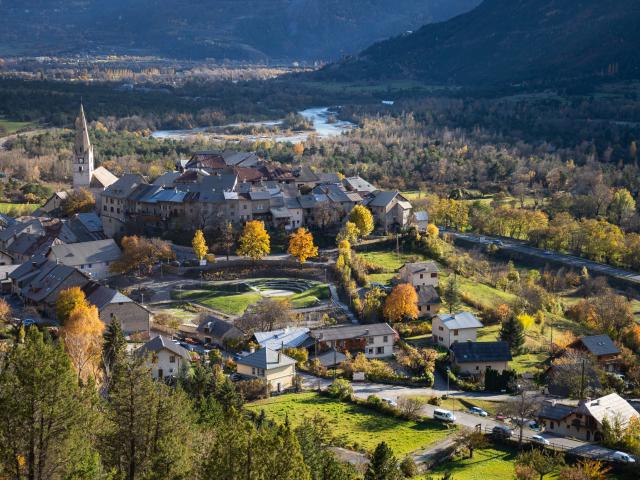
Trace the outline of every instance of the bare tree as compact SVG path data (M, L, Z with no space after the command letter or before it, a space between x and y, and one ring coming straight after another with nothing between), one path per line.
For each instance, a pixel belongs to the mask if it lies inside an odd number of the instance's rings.
M249 335L259 331L267 331L288 326L296 322L290 302L286 299L281 299L265 298L249 308L242 317L237 320L235 325Z
M398 409L405 415L409 418L413 419L417 418L420 411L424 406L426 404L426 400L420 397L412 396L400 396L397 400Z
M479 430L463 427L456 436L455 440L456 448L466 450L470 453L468 458L473 458L474 450L484 448L489 443L485 435Z
M525 423L530 419L536 416L539 411L543 398L539 392L531 389L532 385L527 382L515 386L517 393L507 404L506 411L518 424L519 432L519 443L522 444L524 427Z

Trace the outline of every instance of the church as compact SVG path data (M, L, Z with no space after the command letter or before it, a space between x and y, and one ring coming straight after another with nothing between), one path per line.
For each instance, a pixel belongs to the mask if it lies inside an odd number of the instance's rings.
M100 211L101 192L119 179L108 170L101 166L97 168L94 167L94 154L93 147L90 140L88 128L83 106L81 103L79 116L76 120L75 125L76 134L75 138L73 162L72 166L73 172L73 190L83 188L90 190L96 200L96 210Z

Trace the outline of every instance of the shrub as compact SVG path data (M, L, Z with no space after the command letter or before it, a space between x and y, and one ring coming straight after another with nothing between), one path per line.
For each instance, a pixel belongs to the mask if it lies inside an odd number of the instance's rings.
M427 401L428 404L436 406L440 406L442 403L442 398L437 396L431 396Z
M269 393L268 385L266 381L262 379L254 379L250 380L239 381L235 384L238 391L246 401L252 401L268 397Z
M350 399L353 394L353 389L350 382L345 379L336 379L328 388L328 393L332 396L336 398L343 399Z
M403 396L398 398L397 402L399 411L408 418L415 419L419 417L419 412L424 406L427 402L423 398L415 396Z
M405 478L410 478L414 477L418 475L418 470L417 466L415 462L411 456L407 455L400 464L400 469Z

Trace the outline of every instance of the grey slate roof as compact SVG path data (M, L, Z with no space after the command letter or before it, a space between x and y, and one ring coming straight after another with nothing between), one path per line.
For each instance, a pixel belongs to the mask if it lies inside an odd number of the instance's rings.
M149 184L141 174L125 174L104 190L103 194L110 197L123 199L128 197L129 194L141 184Z
M378 189L371 184L359 176L354 176L356 177L351 177L345 178L343 182L348 189L353 191L360 192L373 192Z
M34 302L39 302L44 300L50 295L57 290L68 277L77 272L80 273L75 268L53 262L47 262L36 269L36 274L22 290L22 294Z
M346 355L333 349L324 352L313 358L315 361L316 357L320 362L320 364L326 368L332 367L341 363L347 359Z
M91 281L82 288L87 298L87 300L101 310L108 305L114 303L130 303L134 301L118 291L101 285L97 282Z
M267 348L263 348L247 356L241 358L237 360L238 364L246 365L267 370L290 365L295 364L296 360L280 352Z
M310 332L310 335L320 341L329 341L368 337L369 336L396 335L396 331L387 323L373 323L375 324L357 325L350 325L315 329Z
M374 207L385 207L394 200L399 193L398 191L375 191L373 198L367 204Z
M482 362L512 361L512 357L508 343L503 341L498 341L494 342L458 342L451 345L450 350L454 353L457 363Z
M620 350L616 346L612 340L608 335L604 334L603 335L585 336L580 338L576 343L581 343L593 356L614 355L619 354Z
M152 182L153 185L160 186L169 187L173 187L175 181L181 176L181 172L167 172L162 175Z
M51 247L51 257L56 260L65 265L75 266L87 264L111 262L117 260L121 255L121 250L112 238L111 239L101 240L71 244L67 244L55 245Z
M424 262L419 262L407 263L403 266L408 272L413 273L436 273L440 271L436 263L432 261L426 261Z
M433 286L430 285L426 286L421 286L418 292L418 305L432 305L441 303L441 299L436 289Z
M455 329L481 328L483 325L472 313L468 312L461 312L454 314L441 314L437 315L441 322L450 330Z
M102 222L100 218L96 213L91 212L89 213L79 213L74 216L89 232L94 233L103 231L103 226Z
M166 349L167 350L181 357L187 361L192 360L187 350L171 339L162 335L158 335L158 336L150 340L137 350L136 354L143 356L152 353L156 353Z
M213 337L219 338L223 338L229 331L234 330L240 335L242 335L241 331L231 323L216 317L212 315L209 315L201 321L196 330L201 333L205 334L205 329L208 329L208 333Z
M575 407L558 403L545 401L543 404L538 415L539 418L542 418L557 421L561 421L572 413L575 409Z

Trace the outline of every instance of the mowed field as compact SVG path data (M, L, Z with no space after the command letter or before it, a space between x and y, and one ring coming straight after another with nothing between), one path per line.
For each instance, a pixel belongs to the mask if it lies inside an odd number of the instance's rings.
M434 421L408 421L385 415L364 407L346 403L314 393L283 395L252 403L246 407L257 412L264 410L267 416L277 422L284 422L286 417L295 426L305 419L313 419L317 414L326 419L340 444L350 449L370 451L381 441L387 442L397 456L401 458L411 452L438 442L452 433L453 429Z

